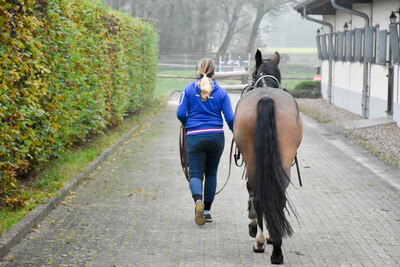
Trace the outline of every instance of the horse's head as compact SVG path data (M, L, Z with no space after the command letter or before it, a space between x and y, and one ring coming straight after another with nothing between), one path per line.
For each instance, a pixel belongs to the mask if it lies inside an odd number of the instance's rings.
M278 52L276 52L271 59L262 60L262 56L261 51L257 49L255 56L256 66L255 64L255 69L253 73L253 79L256 88L258 86L262 87L267 86L269 87L280 88L281 78L281 74L278 65L280 60L280 56Z

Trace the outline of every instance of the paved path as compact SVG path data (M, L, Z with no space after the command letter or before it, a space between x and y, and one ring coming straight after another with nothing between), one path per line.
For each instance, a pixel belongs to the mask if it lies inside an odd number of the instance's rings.
M174 95L167 107L146 126L142 134L127 141L57 208L31 233L12 249L7 257L11 262L2 261L1 266L266 266L270 264L271 247L267 247L265 253L257 254L252 252L253 239L247 234L247 194L244 181L240 178L243 170L233 165L231 179L222 193L217 195L212 210L214 221L201 227L194 224L194 206L187 183L180 169L177 144L179 131L179 124L175 116L177 95ZM303 188L299 187L296 173L293 167L293 183L287 190L298 214L291 219L295 233L292 237L284 240L283 249L286 266L400 266L400 173L366 154L340 137L305 116L305 129L303 142L298 153L303 181ZM219 173L219 188L224 183L228 172L228 156L231 134L227 131L225 149ZM232 95L233 102L237 101L239 95Z

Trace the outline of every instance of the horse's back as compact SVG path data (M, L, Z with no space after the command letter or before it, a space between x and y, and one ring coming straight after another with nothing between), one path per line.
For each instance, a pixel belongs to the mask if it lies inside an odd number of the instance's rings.
M258 88L251 91L243 95L243 96L238 103L237 107L237 111L242 112L242 109L246 109L248 108L252 109L253 113L256 111L258 101L263 97L269 97L273 99L275 103L275 111L278 115L282 113L288 114L297 117L298 111L298 107L296 102L292 96L287 92L283 90L273 88L266 87L262 88Z
M274 100L275 106L275 112L277 127L279 132L279 128L287 128L292 126L297 127L300 122L301 124L301 117L299 111L298 106L294 98L287 92L283 90L272 88L258 88L251 91L243 95L237 105L235 115L235 121L234 130L245 125L249 125L251 129L254 128L253 121L254 123L257 116L257 105L259 100L264 97L268 97Z

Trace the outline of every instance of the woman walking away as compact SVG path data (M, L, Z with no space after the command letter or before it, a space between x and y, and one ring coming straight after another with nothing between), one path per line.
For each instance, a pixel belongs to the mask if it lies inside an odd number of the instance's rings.
M220 159L224 148L223 114L231 132L233 128L234 114L231 104L231 101L225 89L221 88L213 78L215 71L215 65L212 59L208 58L202 58L198 65L198 71L199 79L188 84L184 89L181 95L179 105L177 111L177 117L187 129L186 146L186 150L189 161L190 179L189 183L191 192L195 203L195 220L196 224L201 225L212 221L210 210L215 195L217 182L217 171ZM204 200L203 197L203 179L204 181Z

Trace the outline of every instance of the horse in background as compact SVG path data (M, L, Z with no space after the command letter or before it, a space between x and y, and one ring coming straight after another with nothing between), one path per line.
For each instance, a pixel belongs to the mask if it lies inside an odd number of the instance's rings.
M271 264L283 264L283 256L281 247L283 238L291 235L293 231L285 214L290 206L286 193L286 189L290 182L290 170L302 139L303 127L302 119L296 100L285 90L280 89L281 76L278 66L280 59L280 55L276 52L271 59L263 60L261 52L257 50L255 57L256 62L252 85L242 96L236 107L233 131L233 138L244 159L247 176L247 187L249 194L249 217L251 221L249 225L249 234L257 239L253 246L253 252L264 252L266 240L263 231L263 220L270 235L267 241L273 245Z

